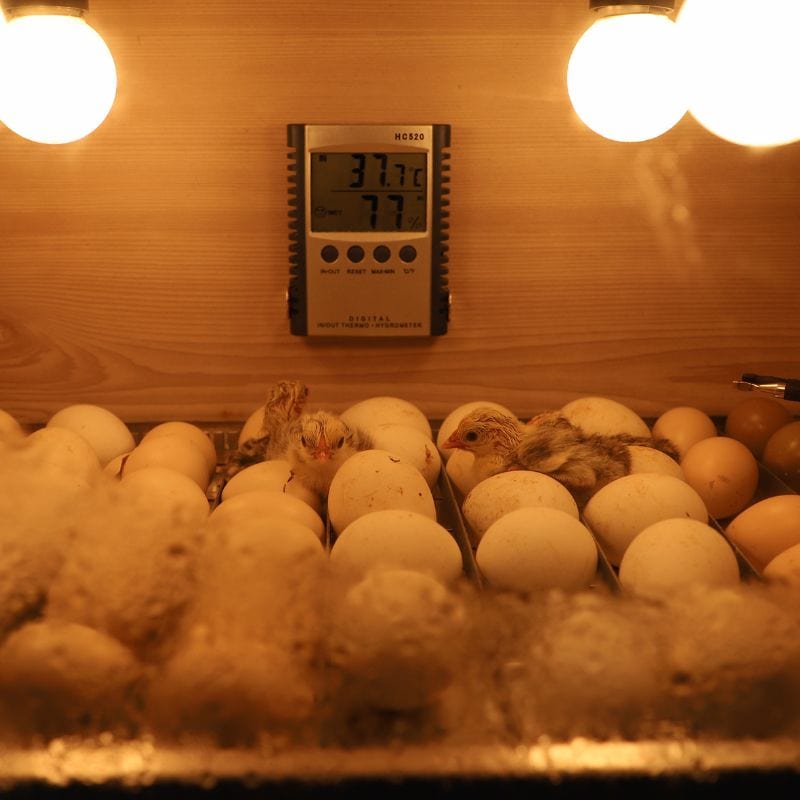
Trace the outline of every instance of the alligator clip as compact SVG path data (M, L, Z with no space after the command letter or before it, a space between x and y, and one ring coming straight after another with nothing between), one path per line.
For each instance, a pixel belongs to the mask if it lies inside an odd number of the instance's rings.
M734 380L733 384L737 389L745 391L756 391L764 393L774 398L800 402L800 379L794 379L760 375L749 373L742 375L740 380Z

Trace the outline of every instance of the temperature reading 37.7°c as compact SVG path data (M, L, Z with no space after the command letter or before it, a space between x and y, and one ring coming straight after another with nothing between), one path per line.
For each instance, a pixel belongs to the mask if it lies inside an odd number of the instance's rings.
M426 227L427 155L422 153L375 152L313 152L311 156L310 195L310 209L311 229L316 232L424 232Z

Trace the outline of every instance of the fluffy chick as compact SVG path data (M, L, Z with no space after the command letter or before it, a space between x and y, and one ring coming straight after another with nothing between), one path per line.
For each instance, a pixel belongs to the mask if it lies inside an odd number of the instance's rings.
M508 456L520 442L526 427L519 420L491 407L482 407L473 410L462 419L447 440L442 443L442 449L460 449L471 453L474 457L472 473L476 482L505 470L505 462Z
M487 475L510 470L531 470L546 474L562 483L582 507L591 495L604 485L630 472L631 462L628 445L634 444L655 447L677 458L677 450L666 440L624 435L606 436L586 433L558 412L546 412L536 416L526 424L493 409L480 408L465 416L442 447L463 449L473 453L479 469Z
M528 431L513 450L508 453L503 466L506 470L522 469L534 470L548 475L558 481L568 489L580 508L600 488L614 480L630 473L631 459L627 445L616 436L605 436L597 434L587 434L556 412L540 415L527 424Z
M263 420L257 436L249 439L242 443L237 450L230 454L226 467L226 478L230 478L245 467L258 462L282 457L288 445L290 425L300 417L304 409L308 394L308 387L298 380L284 380L276 383L271 387L265 403Z
M370 448L372 444L368 436L361 431L351 427L335 414L327 411L318 411L301 415L288 427L287 446L283 457L290 463L292 478L326 499L333 477L344 462L356 452Z

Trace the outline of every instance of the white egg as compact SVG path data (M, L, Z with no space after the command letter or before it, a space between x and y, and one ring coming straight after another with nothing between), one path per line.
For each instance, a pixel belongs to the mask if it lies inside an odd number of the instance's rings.
M370 707L391 710L409 710L427 706L450 684L461 664L461 638L466 618L464 606L457 596L431 576L410 569L372 570L362 581L354 585L334 608L328 642L330 660L354 685L354 694Z
M165 513L173 517L177 523L181 520L198 524L203 522L209 517L210 511L208 499L202 489L189 476L165 467L152 466L129 473L120 482L120 487L123 492L137 493L150 505L161 504Z
M368 513L358 518L348 525L335 540L330 556L331 563L347 574L363 578L370 569L377 567L392 567L415 570L429 573L446 584L451 583L463 574L463 564L461 552L454 538L442 525L426 516L412 511L396 509L386 509Z
M377 396L363 400L352 405L343 411L340 416L349 425L368 433L377 426L386 423L401 424L416 428L430 440L433 438L431 425L424 413L415 405L408 401L401 398L390 396Z
M630 474L652 472L664 474L685 480L683 471L679 463L665 453L655 448L639 445L632 445L628 446L631 459Z
M516 470L497 474L482 481L470 490L465 499L462 508L464 516L478 541L493 523L509 512L525 507L546 507L558 509L578 520L579 512L575 500L563 485L551 477L535 471Z
M0 440L5 439L11 441L18 440L24 437L25 433L22 427L15 417L0 408Z
M490 525L481 539L476 552L476 561L482 573L493 587L520 592L528 592L556 588L571 591L587 589L596 576L598 557L595 541L588 529L575 516L560 509L544 507L525 507L505 514Z
M69 429L54 426L37 429L25 439L22 454L26 463L32 468L48 474L56 473L69 476L82 485L92 484L102 473L100 461L93 447L79 434Z
M562 407L561 412L568 418L570 422L588 433L595 433L605 435L627 434L634 436L650 436L650 429L641 417L631 409L619 402L603 397L592 397L579 398L568 403Z
M238 446L241 447L247 441L251 439L259 438L264 420L265 406L262 405L252 411L244 423L238 436Z
M322 514L322 501L319 495L311 490L300 482L292 479L291 467L287 461L276 459L256 463L242 469L226 482L220 498L224 501L244 492L260 489L265 489L284 492L305 502L318 514Z
M355 453L343 463L332 480L328 496L328 515L335 531L341 532L357 518L369 512L387 509L403 509L418 512L436 521L436 509L430 487L417 469L395 454L382 450L366 450Z
M451 411L444 419L438 430L436 438L436 443L445 462L449 461L452 456L457 452L451 449L443 449L442 445L455 430L462 419L470 412L478 408L485 407L489 407L506 414L511 417L516 417L513 412L501 404L491 401L473 401L461 405Z
M98 456L101 466L105 467L112 459L132 450L135 445L134 437L127 425L114 413L103 407L87 404L76 404L62 408L51 416L47 423L47 427L59 427L68 429L82 436L92 447Z
M222 502L211 512L210 523L215 526L224 525L234 526L249 519L277 517L286 517L306 526L321 540L325 535L325 525L320 515L301 500L276 490L259 489L239 494Z
M7 720L13 720L13 733L46 740L67 734L79 734L89 729L98 733L112 720L123 725L130 724L138 713L134 699L137 685L142 680L144 669L131 651L112 636L87 626L57 619L38 619L27 623L10 634L0 648L0 705L4 709L3 734L7 733Z
M183 437L194 444L203 454L207 464L209 476L213 474L218 460L215 446L209 437L199 426L183 421L177 420L160 423L145 433L142 439L142 443L161 436L170 436L175 435Z
M369 435L374 449L380 449L395 453L409 463L416 467L421 473L430 487L436 486L440 473L442 461L440 453L433 442L418 429L405 424L389 423L383 423L370 429Z
M740 574L734 551L722 535L706 523L685 517L661 520L647 527L635 536L622 557L619 570L620 584L634 595L654 598L675 593L693 584L713 586L733 586L740 582Z
M246 574L290 569L300 573L306 571L317 575L325 566L328 560L325 548L320 539L308 526L294 519L278 516L243 516L236 519L236 524L211 524L200 558L204 582L197 590L207 602L213 593L213 602L218 608L227 604L223 595L249 591L235 583ZM269 593L272 589L267 585L250 587L255 594ZM229 604L241 610L241 598L231 598Z
M123 476L143 468L158 466L169 468L187 475L205 492L209 485L211 473L209 469L207 456L194 440L176 433L163 433L150 438L143 438L126 459L122 471Z
M103 472L110 477L117 479L121 478L124 468L125 463L131 451L117 456L107 463L103 469Z
M704 523L708 522L708 513L700 495L684 481L673 476L655 473L639 473L622 477L604 486L591 497L583 511L584 518L598 540L604 552L613 565L618 566L626 550L636 535L650 525L664 519L684 517L697 520Z
M474 465L475 459L473 454L464 450L448 451L451 455L445 463L445 471L449 479L462 495L465 495L485 477L482 472L476 470Z

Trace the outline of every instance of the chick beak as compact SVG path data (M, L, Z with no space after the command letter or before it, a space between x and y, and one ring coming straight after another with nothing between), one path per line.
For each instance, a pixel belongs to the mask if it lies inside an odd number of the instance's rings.
M319 462L325 462L331 459L333 454L325 436L323 435L320 439L316 448L314 449L313 454L314 459Z
M451 434L449 438L445 440L442 444L442 449L462 449L465 447L465 443L461 438L457 431L456 431Z

